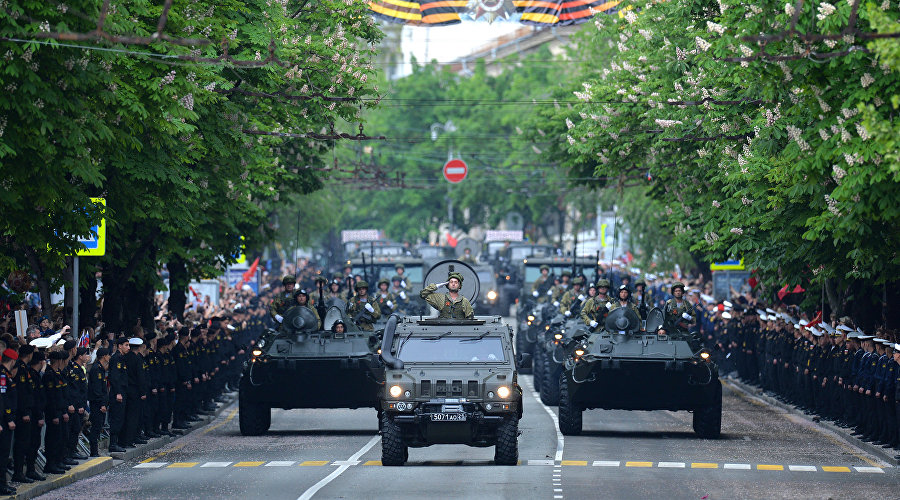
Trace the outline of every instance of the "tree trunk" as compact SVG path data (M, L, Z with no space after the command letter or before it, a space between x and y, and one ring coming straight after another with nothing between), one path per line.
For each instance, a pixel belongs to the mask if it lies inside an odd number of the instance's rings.
M31 268L35 274L41 301L41 314L50 318L52 311L50 284L46 276L44 264L40 260L36 252L31 248L23 248L24 252Z
M841 317L843 313L842 301L839 293L836 289L837 284L833 278L828 278L825 282L826 297L832 312L837 318Z
M703 283L711 282L712 278L710 267L706 263L703 259L702 255L697 253L691 252L690 255L696 267L695 270L696 274L702 277Z
M80 288L79 307L80 324L84 327L96 327L96 322L97 302L96 293L98 284L96 279L94 266L84 266L81 271L83 287Z
M190 281L185 262L180 256L173 256L168 263L167 266L169 273L169 289L168 310L171 315L182 321L187 297L186 295Z

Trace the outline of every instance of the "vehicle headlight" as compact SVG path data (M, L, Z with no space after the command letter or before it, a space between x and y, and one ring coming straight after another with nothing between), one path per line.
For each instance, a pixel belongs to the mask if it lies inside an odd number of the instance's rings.
M527 319L529 322L533 322L535 320L535 316L531 315L529 315L528 314Z
M700 354L700 356L703 360L708 361L710 357L710 353L706 351L702 351Z
M258 349L254 349L251 354L255 357L261 356L263 354L262 350Z
M390 387L389 392L391 396L395 398L400 397L400 396L402 392L402 388L398 385L395 385Z
M502 386L497 389L497 395L501 398L505 398L509 397L510 393L510 389L506 386Z
M556 333L554 336L555 339L557 340L561 340L563 336L561 333Z
M579 357L584 355L586 351L582 348L579 348L574 351L575 356L577 356Z
M494 290L490 290L487 294L487 298L492 301L496 299L497 298L497 294Z

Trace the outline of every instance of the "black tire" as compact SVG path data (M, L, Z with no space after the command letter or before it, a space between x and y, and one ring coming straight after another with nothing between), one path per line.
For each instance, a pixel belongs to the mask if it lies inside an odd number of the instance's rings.
M519 457L518 446L518 418L512 415L507 417L500 425L497 430L497 439L495 447L495 465L501 465L514 466L518 464Z
M559 405L560 386L558 382L562 370L562 366L555 362L552 357L552 353L545 353L543 357L543 361L542 379L540 391L540 398L543 403L548 406L555 406Z
M532 368L534 390L540 392L543 381L543 370L544 366L543 355L543 350L540 346L536 345L534 351L532 362Z
M271 408L263 404L247 401L247 398L239 396L239 423L240 431L243 436L258 436L264 434L269 430L271 423Z
M402 466L408 459L408 448L403 441L400 427L389 414L384 414L382 418L382 466Z
M568 381L566 372L562 372L558 378L559 394L559 405L558 418L560 431L563 435L572 436L580 435L582 431L583 421L583 409L574 404L570 399L569 394Z
M721 382L717 380L713 383L716 385L713 403L705 407L694 410L693 417L693 429L698 436L705 439L718 439L721 435L722 409L722 391Z

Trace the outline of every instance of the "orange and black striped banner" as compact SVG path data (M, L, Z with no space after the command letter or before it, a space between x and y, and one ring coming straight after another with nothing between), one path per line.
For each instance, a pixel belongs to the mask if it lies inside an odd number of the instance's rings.
M582 23L590 19L594 13L611 13L623 0L606 1L602 0L571 0L567 1L551 0L513 0L518 12L521 12L520 23L528 25L570 25Z
M479 17L470 12L470 2L466 0L427 0L423 2L417 2L398 0L369 0L368 6L375 17L392 22L414 25L435 26L451 25L460 23L463 17L470 19ZM623 0L512 0L519 18L520 23L528 25L569 25L582 23L590 19L594 13L612 13Z

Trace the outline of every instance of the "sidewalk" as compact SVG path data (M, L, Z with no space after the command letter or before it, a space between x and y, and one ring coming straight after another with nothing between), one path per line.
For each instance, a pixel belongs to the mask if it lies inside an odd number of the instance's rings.
M761 388L746 384L735 378L722 378L723 384L747 397L761 401L771 406L777 407L791 414L804 419L835 435L839 439L851 446L861 449L889 465L898 466L900 462L894 458L896 453L893 449L887 449L859 439L851 435L852 429L846 429L825 420L821 420L817 415L808 415L796 407L764 394Z
M211 423L224 411L233 405L237 398L236 392L232 395L224 394L225 402L217 404L217 408L213 415L201 417L199 421L195 422L180 436L166 436L154 439L143 445L139 445L134 448L128 449L123 453L113 453L109 456L104 456L87 459L64 474L58 475L46 475L48 480L27 484L9 483L17 488L17 494L13 496L4 496L0 499L14 499L18 500L31 499L51 491L73 483L78 480L100 474L123 462L163 447L180 438L188 435L192 432ZM100 444L102 453L106 452L108 445L108 440L103 440Z

